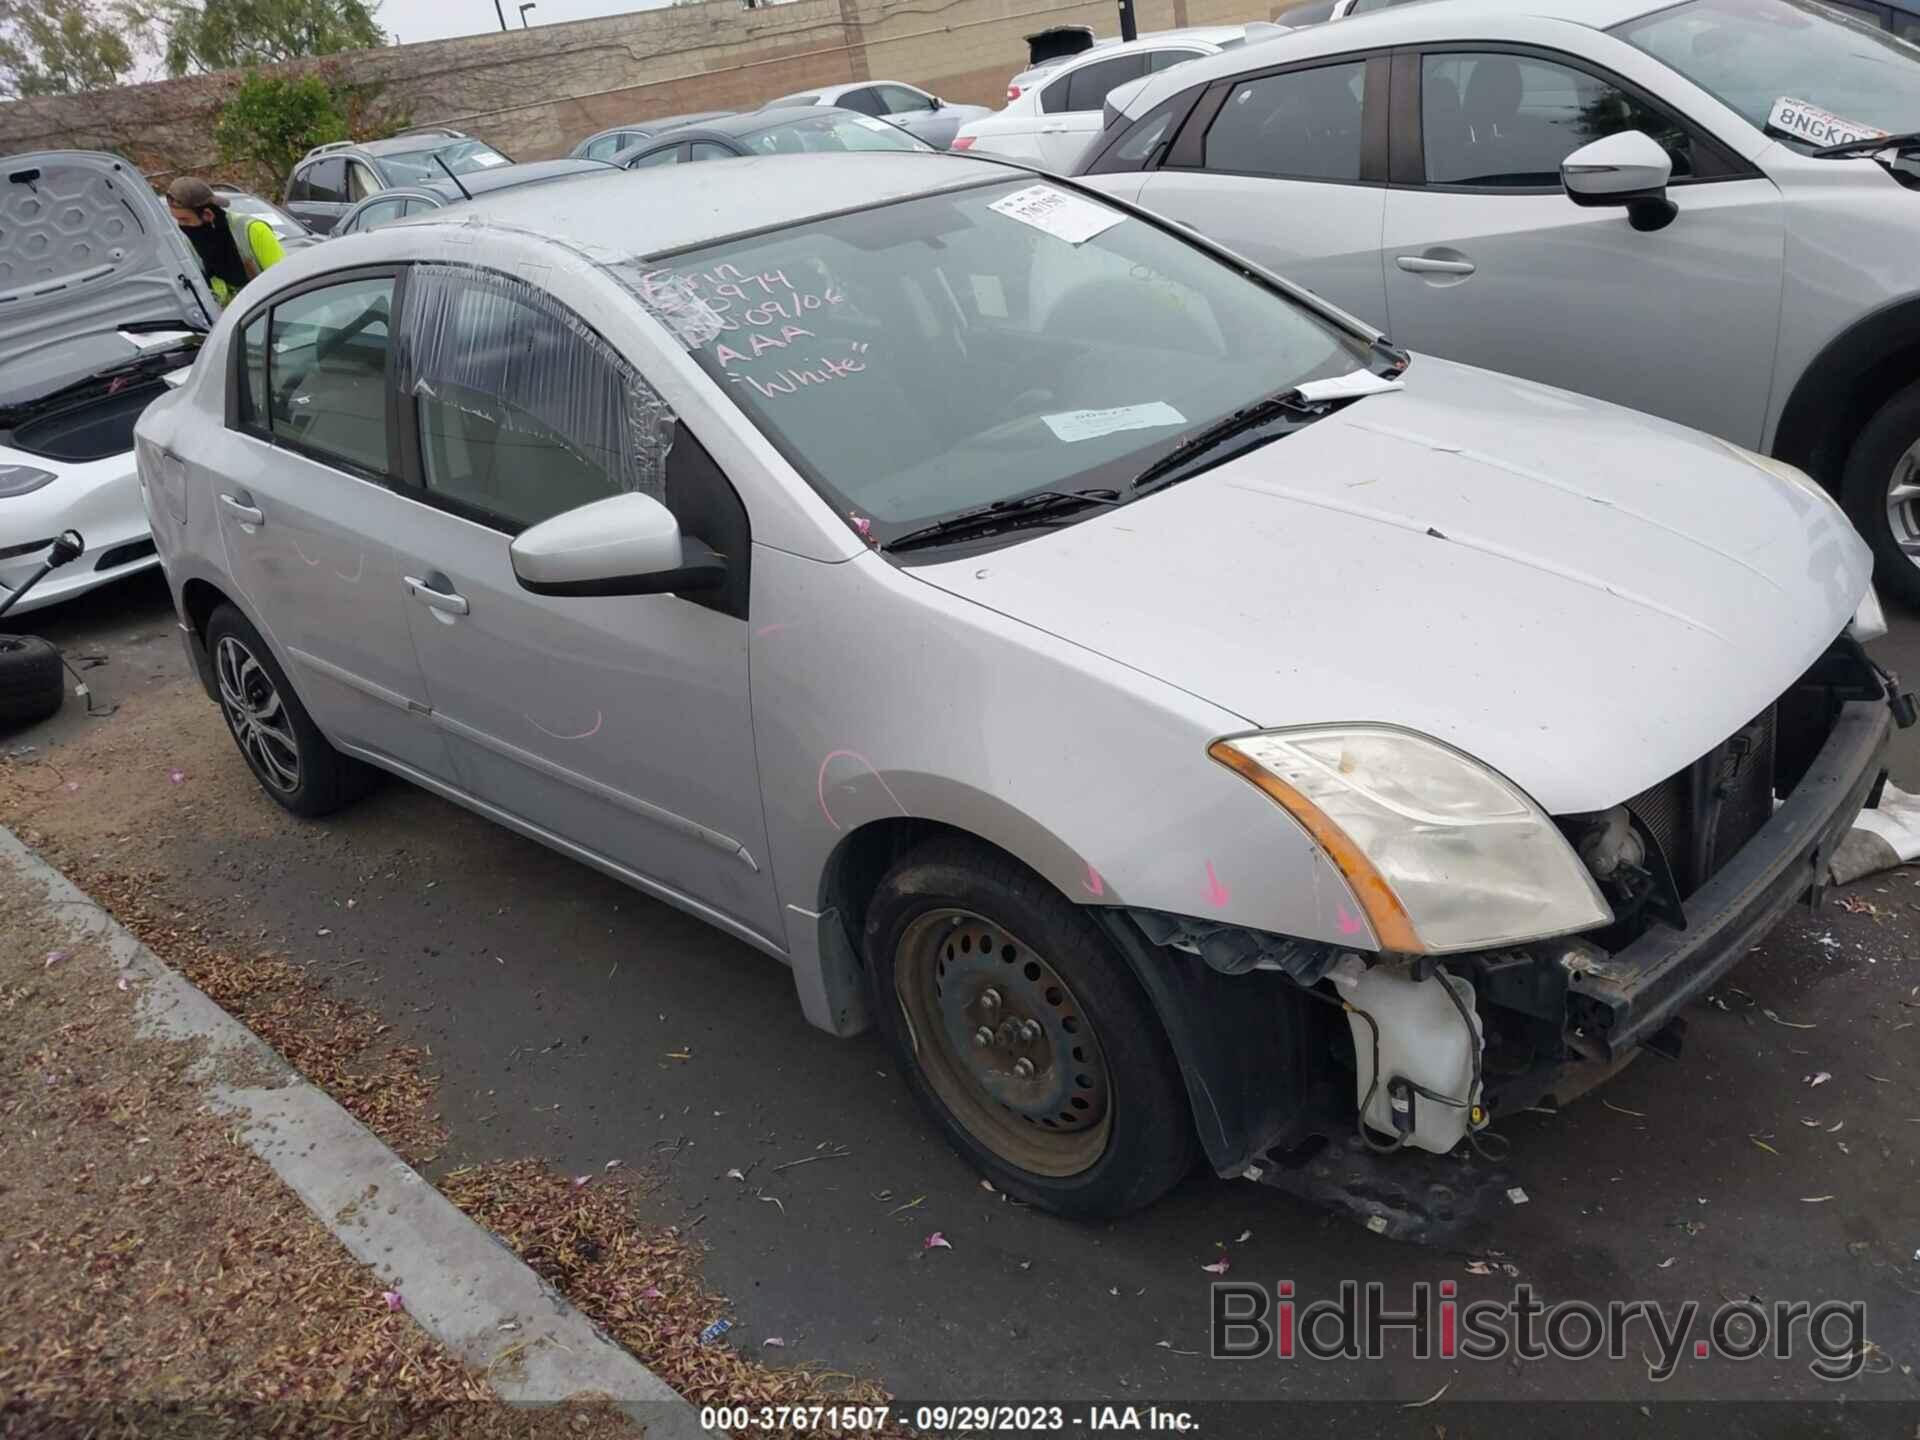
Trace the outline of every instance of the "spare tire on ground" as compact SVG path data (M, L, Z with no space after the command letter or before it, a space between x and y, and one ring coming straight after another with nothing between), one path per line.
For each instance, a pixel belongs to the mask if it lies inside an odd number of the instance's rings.
M64 696L63 666L58 648L40 637L0 634L0 734L41 720L59 711Z

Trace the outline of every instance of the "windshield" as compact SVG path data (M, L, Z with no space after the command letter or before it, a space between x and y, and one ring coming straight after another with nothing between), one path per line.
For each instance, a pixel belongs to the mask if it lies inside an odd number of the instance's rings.
M1692 0L1615 28L1612 33L1673 68L1761 128L1806 150L1876 132L1899 134L1920 130L1920 48L1813 0Z
M1368 344L1154 225L1079 194L1022 177L827 218L685 253L645 275L642 294L759 429L858 530L880 545L938 518L1040 489L1121 488L1186 434L1281 388L1362 368Z
M510 163L506 156L481 141L465 140L442 145L378 156L381 167L388 172L391 184L402 185L422 180L443 178L446 173L435 160L436 155L456 175L492 168Z
M745 144L757 153L772 154L859 151L925 151L931 148L898 127L878 118L842 111L824 111L819 115L778 125L742 138Z

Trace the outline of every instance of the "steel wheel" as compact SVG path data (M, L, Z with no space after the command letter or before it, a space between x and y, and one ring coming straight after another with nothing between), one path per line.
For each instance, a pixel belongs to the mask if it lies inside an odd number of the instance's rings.
M1113 1119L1113 1088L1099 1038L1065 980L1044 958L990 919L968 910L936 909L916 919L901 936L894 959L894 988L920 1067L937 1096L972 1136L1009 1164L1036 1175L1065 1178L1094 1166L1107 1148Z
M286 794L297 790L301 782L301 766L298 742L286 706L269 672L240 639L230 634L220 637L215 652L215 670L223 710L239 746L263 781Z
M1886 501L1889 528L1896 544L1911 563L1920 566L1920 442L1916 442L1897 459L1888 482Z

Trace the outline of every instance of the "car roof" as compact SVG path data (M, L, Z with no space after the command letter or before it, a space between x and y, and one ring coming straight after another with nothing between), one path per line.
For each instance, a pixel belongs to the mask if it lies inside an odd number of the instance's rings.
M845 94L879 85L897 85L924 94L932 93L910 82L889 80L883 77L870 80L846 83L812 89L800 93L816 95L822 104L829 104L838 97Z
M488 144L474 136L452 134L444 131L424 130L359 143L338 153L356 152L377 158L384 155L434 149L443 149L465 144Z
M1159 48L1191 41L1218 46L1226 41L1239 38L1245 34L1245 25L1209 27L1192 27L1139 34L1133 42L1099 43L1088 50L1031 68L1016 79L1028 76L1054 78L1088 64L1115 58L1127 52L1130 47Z
M656 255L827 215L996 180L1031 179L1031 173L1014 166L942 152L887 151L745 157L725 163L661 167L638 174L621 172L556 181L533 190L517 189L480 197L449 216L406 220L406 226L490 222L535 233L590 252L607 250L611 238L632 257Z
M821 106L785 106L777 108L730 115L702 124L679 127L615 154L612 164L621 165L669 145L704 140L739 141L784 124L806 123L817 124L822 121Z
M1138 116L1170 95L1245 71L1283 64L1290 59L1452 39L1500 39L1499 26L1525 20L1559 21L1601 31L1670 6L1677 0L1430 0L1420 4L1402 4L1328 24L1300 28L1245 47L1202 58L1150 76L1124 100L1124 110Z
M649 118L607 127L583 139L581 145L614 134L624 132L639 132L650 136L664 131L712 121L735 113L727 110L710 110Z

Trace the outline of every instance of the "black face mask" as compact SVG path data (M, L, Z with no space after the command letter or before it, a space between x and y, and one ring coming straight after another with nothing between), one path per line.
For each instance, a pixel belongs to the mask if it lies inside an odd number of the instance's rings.
M248 277L230 229L224 218L216 213L216 218L193 227L182 227L210 278L220 280L235 289L247 284Z

